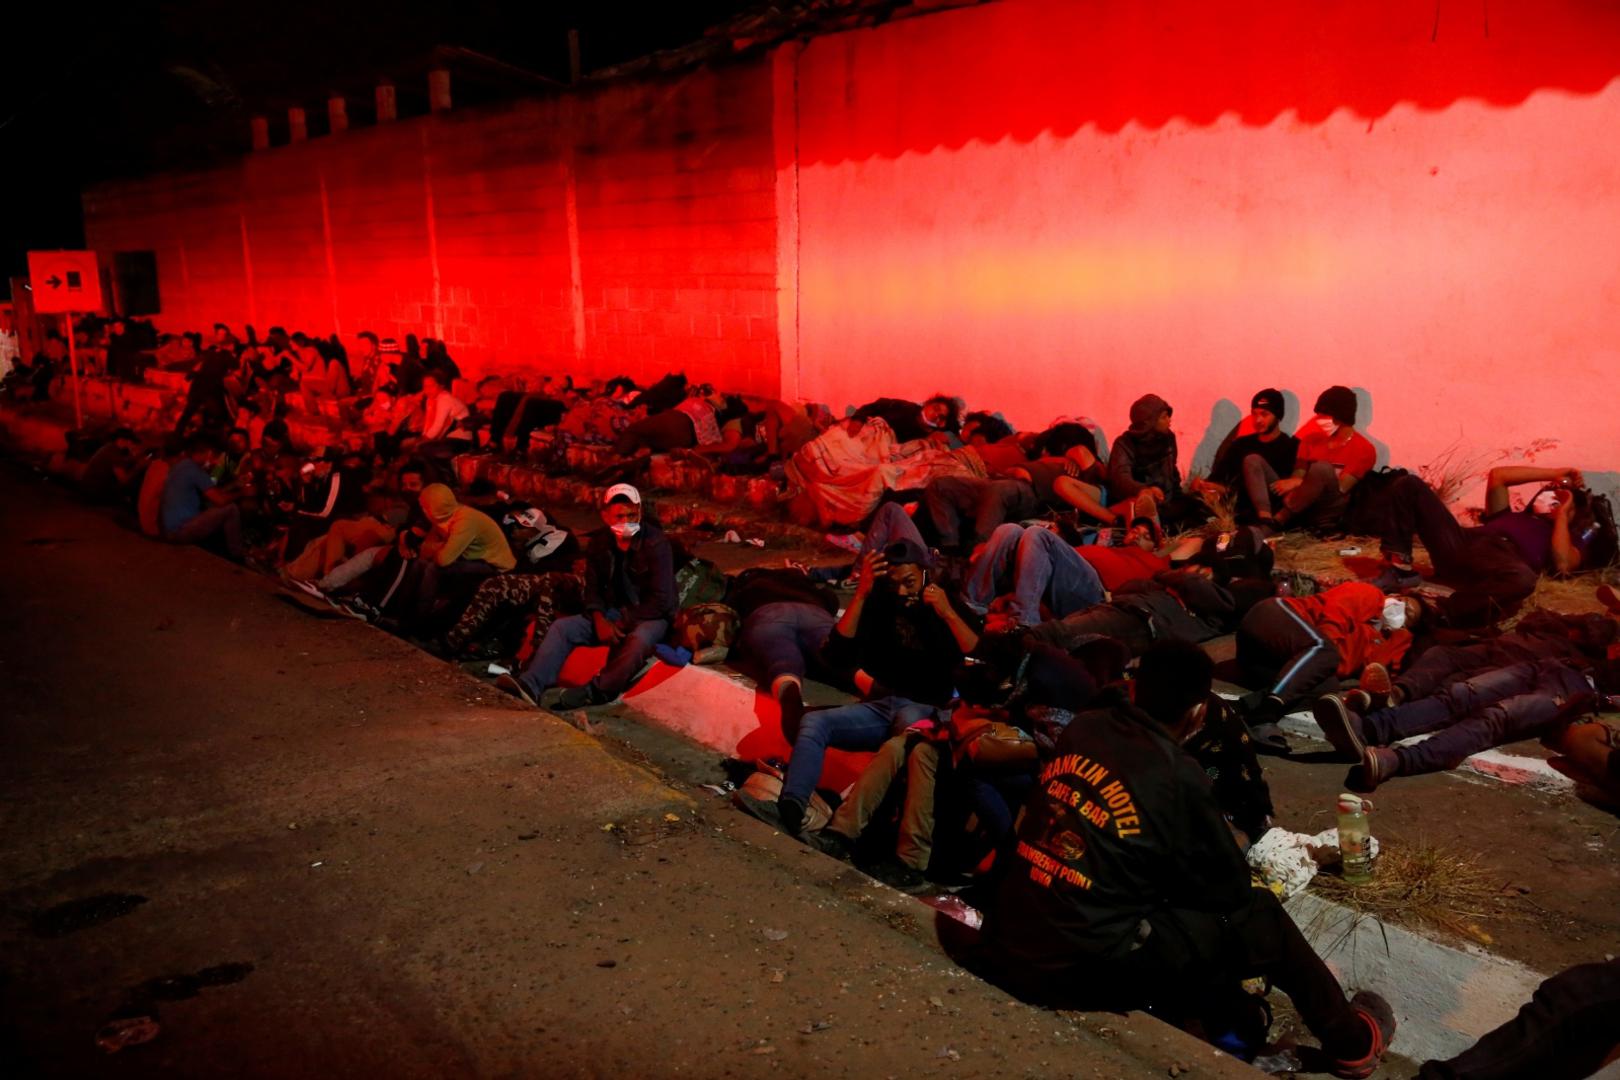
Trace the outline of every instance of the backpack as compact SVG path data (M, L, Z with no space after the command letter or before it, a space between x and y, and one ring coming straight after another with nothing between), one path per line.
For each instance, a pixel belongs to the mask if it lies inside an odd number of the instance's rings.
M1613 565L1620 554L1620 533L1617 529L1612 504L1608 496L1584 491L1576 491L1576 514L1571 526L1572 539L1582 548L1581 570L1593 570Z
M692 557L678 564L675 573L675 580L677 595L677 608L684 608L697 604L718 601L724 597L727 587L727 579L723 571L712 561L698 557Z

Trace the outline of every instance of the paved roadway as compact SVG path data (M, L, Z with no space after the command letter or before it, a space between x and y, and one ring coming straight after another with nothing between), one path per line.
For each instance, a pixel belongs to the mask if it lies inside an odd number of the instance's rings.
M711 801L695 801L617 748L524 709L384 634L346 620L320 621L282 602L271 583L199 552L153 544L8 466L0 467L0 739L0 1073L9 1076L625 1076L1166 1076L1174 1064L1197 1064L1196 1077L1247 1074L1201 1045L1143 1018L1061 1018L1026 1008L955 970L928 942L925 909ZM154 1014L162 1028L155 1041L107 1056L94 1039L109 1017Z

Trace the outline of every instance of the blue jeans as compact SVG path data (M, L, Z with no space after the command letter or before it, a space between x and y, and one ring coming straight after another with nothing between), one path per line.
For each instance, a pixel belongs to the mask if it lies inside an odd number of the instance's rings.
M593 615L587 613L560 618L553 622L533 656L518 677L525 690L536 699L547 689L555 685L565 662L575 647L599 645ZM606 664L590 684L595 698L609 700L621 694L667 633L669 626L667 620L653 619L635 624L611 650ZM609 620L618 622L620 613L614 609L604 613Z
M1057 534L1045 528L1027 528L1011 523L997 527L973 566L963 592L966 601L982 613L1010 581L1013 617L1022 625L1035 625L1041 621L1040 607L1044 601L1054 618L1062 618L1102 602L1106 593L1096 570Z
M1581 673L1558 660L1516 664L1491 670L1451 684L1435 695L1371 713L1363 720L1363 731L1369 743L1386 746L1417 735L1436 733L1418 744L1396 748L1402 776L1453 769L1471 755L1493 747L1539 735L1570 697L1591 690Z
M881 553L891 544L902 539L912 540L925 551L929 550L913 520L900 503L888 502L879 507L868 527L863 553L874 551Z
M835 617L820 606L803 602L782 601L763 605L748 615L741 626L740 639L742 650L753 664L764 673L764 684L768 686L785 674L804 678L810 664L820 653L836 623Z
M936 714L936 708L900 697L891 696L870 701L808 712L803 717L788 765L780 799L806 806L820 778L827 749L875 751L891 738L919 721Z

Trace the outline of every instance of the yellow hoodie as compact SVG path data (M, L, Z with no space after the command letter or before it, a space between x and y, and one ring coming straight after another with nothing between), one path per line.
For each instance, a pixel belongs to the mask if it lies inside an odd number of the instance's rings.
M514 569L516 560L499 525L487 515L471 507L461 506L448 486L437 482L424 488L419 498L422 509L435 526L434 533L423 546L423 556L434 558L438 565L447 566L459 559L486 562L503 571Z

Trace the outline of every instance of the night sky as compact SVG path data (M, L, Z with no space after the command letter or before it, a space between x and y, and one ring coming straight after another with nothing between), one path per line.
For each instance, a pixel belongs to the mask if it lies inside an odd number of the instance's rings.
M398 79L402 117L426 111L424 62L436 45L459 45L559 80L567 79L567 29L579 28L585 72L693 41L709 26L753 5L739 0L688 0L659 6L611 1L541 3L528 8L488 0L424 3L407 0L246 0L228 5L209 0L83 6L31 0L7 18L9 32L0 57L0 151L6 224L0 231L0 268L7 277L23 273L29 248L76 247L83 243L78 190L87 182L213 160L246 150L249 115L264 111L284 130L286 106L304 104L313 136L324 129L324 99L334 89L349 95L351 122L369 124L371 89L381 74ZM499 90L458 83L452 89L458 106Z

